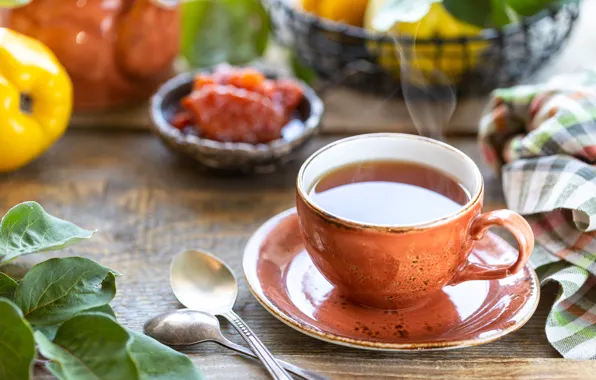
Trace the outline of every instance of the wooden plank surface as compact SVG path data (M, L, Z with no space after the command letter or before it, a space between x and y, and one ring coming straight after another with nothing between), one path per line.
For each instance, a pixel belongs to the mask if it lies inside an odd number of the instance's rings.
M124 274L118 280L118 294L113 304L121 323L140 331L144 322L153 315L180 307L168 287L168 267L172 254L187 248L201 248L211 251L226 261L242 279L241 256L246 240L259 225L273 215L294 205L294 181L301 159L280 173L253 178L219 178L206 176L197 171L194 163L171 154L154 136L145 133L88 131L72 130L43 157L21 171L0 176L0 216L16 203L28 200L38 201L50 212L87 228L100 230L91 240L66 250L59 255L82 255L92 258ZM545 319L557 289L552 287L543 288L543 298L536 314L523 328L496 342L483 346L446 352L390 354L357 350L324 343L292 330L267 313L250 294L241 279L241 288L235 309L262 339L272 352L287 360L338 379L372 378L405 379L479 379L567 379L594 378L596 363L566 361L548 344L544 331ZM209 379L267 379L259 365L211 344L206 344L187 350ZM498 179L481 165L486 181L486 208L503 207L503 200ZM476 143L473 139L457 139L449 141L481 163ZM304 150L303 158L315 149L337 138L328 136L315 141ZM223 323L224 333L237 343L243 342L229 325ZM41 255L34 255L28 261L44 259Z

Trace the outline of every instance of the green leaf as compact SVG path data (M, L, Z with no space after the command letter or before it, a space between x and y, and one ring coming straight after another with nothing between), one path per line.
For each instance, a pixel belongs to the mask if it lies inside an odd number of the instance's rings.
M21 255L38 252L56 250L69 246L92 236L94 231L84 230L73 224L50 215L36 202L25 202L14 207L0 220L0 263L8 261Z
M49 340L53 340L56 336L57 332L61 325L61 323L51 325L32 325L34 331L39 332L46 336ZM91 313L101 313L111 318L116 321L116 316L113 310L110 305L108 304L86 310L76 315Z
M34 266L25 276L18 286L15 292L15 302L22 310L29 322L35 325L53 325L64 321L83 311L96 307L108 304L116 294L115 277L115 272L89 259L78 257L70 258L53 258Z
M53 342L40 332L35 332L35 339L42 355L49 359L48 368L54 375L63 380L91 380L139 379L139 372L128 350L130 344L132 340L127 331L111 318L102 313L77 315L61 325Z
M448 12L461 21L484 28L492 27L501 28L507 25L518 21L519 17L511 8L508 4L506 0L478 0L471 2L467 0L443 0L443 5Z
M0 273L0 297L2 297L13 300L14 293L17 287L18 283L13 279L4 273Z
M139 369L141 380L167 380L171 379L184 380L195 380L202 379L202 375L198 369L188 357L164 345L149 337L129 329L127 329L129 335L133 337L133 341L130 346L129 350Z
M311 86L316 80L317 76L316 72L312 69L302 64L294 53L291 53L290 60L291 65L293 72L295 76L303 81Z
M472 1L466 0L443 0L443 4L447 11L453 15L456 18L467 23L481 27L486 27L492 24L493 4L492 0L476 0Z
M42 326L34 325L32 326L33 330L42 334L50 340L54 339L60 326L60 324L55 324L57 325L40 325Z
M117 320L116 314L112 308L109 304L105 304L105 305L100 306L89 309L84 311L83 313L101 313L105 314L115 320Z
M423 18L429 11L433 3L441 2L441 0L387 0L379 9L377 13L373 18L372 25L374 30L381 32L388 32L397 22L416 22Z
M195 0L182 2L182 39L181 48L182 54L193 67L205 67L224 62L232 64L245 64L261 56L264 52L267 46L269 38L270 24L268 16L259 0L219 0L215 1Z
M0 298L0 379L5 380L17 380L30 379L36 352L32 329L24 318L20 309L8 299Z
M491 26L498 28L501 28L513 22L517 22L519 17L517 15L506 3L505 0L492 0Z
M33 0L0 0L0 8L13 8L26 5L27 4L31 2Z
M527 17L531 16L538 13L543 10L555 5L561 2L560 0L506 0L508 5L516 12L520 15Z

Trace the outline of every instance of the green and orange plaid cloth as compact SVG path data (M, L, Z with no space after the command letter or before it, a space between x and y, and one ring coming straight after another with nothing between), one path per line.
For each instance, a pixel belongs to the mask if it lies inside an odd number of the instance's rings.
M536 246L530 259L543 284L552 281L559 283L560 293L547 319L546 332L548 340L566 359L596 359L596 70L556 77L550 82L541 85L521 86L494 91L486 112L480 123L480 141L485 159L502 176L504 194L508 207L526 217L535 232Z

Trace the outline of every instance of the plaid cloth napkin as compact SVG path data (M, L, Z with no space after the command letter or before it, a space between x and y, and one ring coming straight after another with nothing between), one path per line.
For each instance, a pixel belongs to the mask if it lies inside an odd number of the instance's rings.
M500 89L493 92L490 103L480 124L480 141L485 159L502 176L504 193L508 207L526 217L535 234L536 246L530 259L543 284L553 280L560 285L560 293L547 319L546 334L549 341L566 359L596 359L596 69L571 75L560 76L545 84Z

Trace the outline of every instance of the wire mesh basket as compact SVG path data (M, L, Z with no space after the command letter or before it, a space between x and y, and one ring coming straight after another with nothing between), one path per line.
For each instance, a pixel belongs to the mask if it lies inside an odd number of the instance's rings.
M358 68L350 75L343 78L342 83L354 88L387 96L403 96L402 75L404 68L400 61L408 62L424 80L425 91L430 87L450 87L458 97L485 94L496 88L509 86L519 82L533 74L550 60L562 47L568 38L579 15L579 5L575 2L569 2L555 9L550 9L499 30L487 28L476 35L453 38L413 38L409 36L393 36L327 20L301 11L289 0L263 0L270 13L275 36L280 43L292 49L302 64L313 69L321 79L333 79L356 63ZM434 80L437 72L441 73L440 80Z

